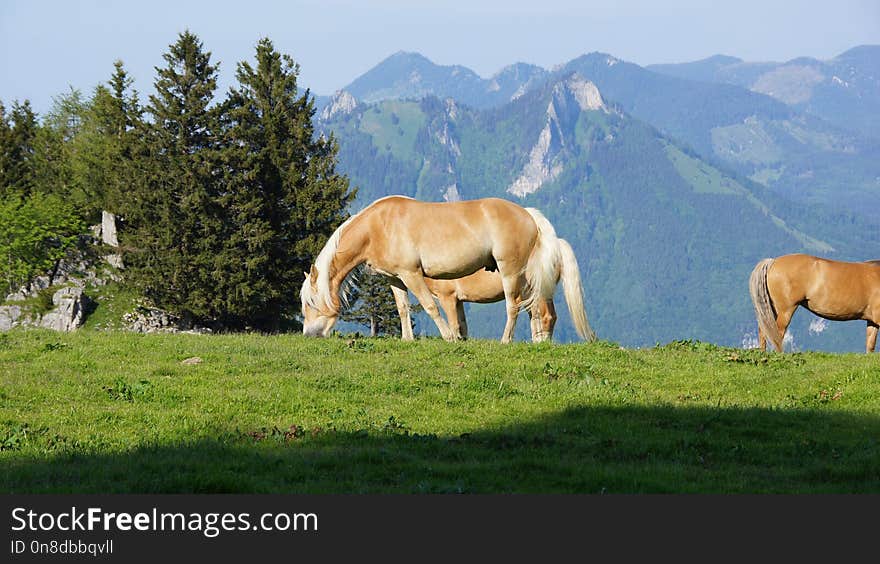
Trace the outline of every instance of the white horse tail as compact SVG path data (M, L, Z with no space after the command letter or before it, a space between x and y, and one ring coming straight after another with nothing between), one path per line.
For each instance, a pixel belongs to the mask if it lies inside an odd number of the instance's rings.
M557 282L560 263L559 245L555 230L552 225L540 211L534 208L525 208L537 225L538 235L536 245L527 263L525 273L527 284L520 306L524 309L530 309L540 299L548 300L553 298Z
M771 342L781 351L782 339L776 321L776 316L767 285L767 274L775 259L766 258L757 263L752 272L749 279L749 291L754 307L759 329L765 338Z
M560 275L564 294L572 322L579 336L587 341L596 341L596 335L589 325L584 305L582 284L577 260L572 248L566 240L559 238L558 240L561 263Z

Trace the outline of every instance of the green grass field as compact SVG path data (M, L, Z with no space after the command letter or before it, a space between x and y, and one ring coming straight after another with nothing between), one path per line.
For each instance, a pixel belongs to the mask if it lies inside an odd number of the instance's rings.
M562 345L473 341L452 344L431 338L407 344L396 339L333 338L317 341L297 335L150 335L88 330L67 334L33 330L0 334L0 478L3 493L253 492L258 493L499 493L807 493L880 492L880 359L863 354L771 353L722 348L698 342L677 342L651 349L625 350L610 342ZM189 357L200 357L200 364L181 364Z

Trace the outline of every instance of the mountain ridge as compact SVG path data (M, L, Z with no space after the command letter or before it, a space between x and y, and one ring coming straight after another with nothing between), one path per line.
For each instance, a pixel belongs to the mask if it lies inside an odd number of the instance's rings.
M880 45L865 44L855 46L829 59L800 56L783 62L767 61L731 61L725 64L715 64L706 59L687 63L648 65L647 69L658 73L710 82L732 84L770 95L800 110L811 113L839 126L870 136L880 136L880 53Z
M705 158L718 160L787 197L805 202L830 204L875 217L880 210L880 147L872 140L835 125L771 96L733 84L688 79L652 71L603 52L595 51L575 58L549 72L533 65L522 64L505 67L493 76L508 78L504 89L490 90L492 79L479 78L475 73L458 73L469 78L451 86L443 80L422 81L420 90L399 91L393 87L395 79L385 76L384 89L368 91L364 101L387 99L417 99L431 95L441 98L451 97L461 104L481 109L503 105L568 73L576 71L593 82L630 113L694 148ZM728 55L716 55L705 60L714 68L750 65ZM397 57L449 73L460 67L435 65L421 55L405 54ZM873 52L872 46L858 46L843 53L837 57L861 59Z
M368 103L390 98L400 99L417 98L430 94L454 98L469 105L481 107L508 100L525 86L545 77L549 72L536 65L520 62L507 65L488 78L483 77L467 67L460 65L438 65L420 53L403 51L398 51L385 59L341 89Z

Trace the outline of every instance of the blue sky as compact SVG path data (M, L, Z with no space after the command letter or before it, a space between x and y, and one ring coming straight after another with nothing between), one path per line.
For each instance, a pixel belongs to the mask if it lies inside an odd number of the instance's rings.
M858 44L880 44L880 0L793 1L751 0L720 2L695 0L572 2L553 0L424 1L412 0L315 0L286 2L153 0L148 2L0 0L0 101L30 99L36 110L44 113L51 105L52 97L75 87L87 92L111 76L113 60L122 58L142 95L151 92L155 66L162 66L162 55L181 31L188 28L199 36L220 66L222 93L234 80L235 62L252 58L257 39L267 35L281 51L291 55L301 66L300 84L326 95L342 87L392 53L401 50L420 52L438 64L462 64L487 77L512 62L529 62L549 68L587 52L602 51L641 65L694 60L721 53L749 60L786 60L799 56L828 59Z

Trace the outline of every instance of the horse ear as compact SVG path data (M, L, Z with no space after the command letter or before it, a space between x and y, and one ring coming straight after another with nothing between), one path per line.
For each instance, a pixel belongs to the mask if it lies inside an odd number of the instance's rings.
M314 265L314 263L311 267L309 277L313 283L317 280L318 274L318 273Z

